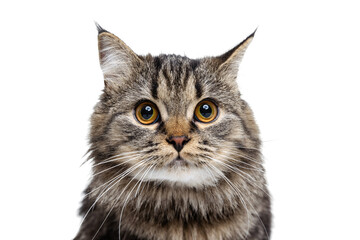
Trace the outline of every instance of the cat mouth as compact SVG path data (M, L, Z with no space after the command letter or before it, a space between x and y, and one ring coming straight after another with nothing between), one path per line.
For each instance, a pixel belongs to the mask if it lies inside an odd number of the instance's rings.
M189 164L189 162L179 155L177 157L172 160L169 164L170 167L184 166L188 166Z

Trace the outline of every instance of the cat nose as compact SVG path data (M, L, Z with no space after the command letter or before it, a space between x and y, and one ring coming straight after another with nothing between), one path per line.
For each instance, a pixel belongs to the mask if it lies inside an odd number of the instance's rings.
M171 136L168 140L167 138L167 142L173 145L175 149L179 152L180 152L185 144L189 141L188 137L184 136Z

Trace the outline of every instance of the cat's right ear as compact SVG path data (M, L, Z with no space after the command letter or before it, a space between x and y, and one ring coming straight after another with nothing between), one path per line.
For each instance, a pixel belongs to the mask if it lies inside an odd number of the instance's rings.
M104 75L105 85L106 87L110 87L115 84L117 85L122 83L120 82L127 80L136 66L140 64L142 60L120 39L118 37L102 28L97 22L96 24L98 31L98 43L100 64Z

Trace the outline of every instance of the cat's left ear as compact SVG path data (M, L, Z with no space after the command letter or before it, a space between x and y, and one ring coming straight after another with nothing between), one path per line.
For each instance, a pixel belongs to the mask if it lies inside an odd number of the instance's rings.
M227 79L231 79L236 80L239 68L239 65L243 57L246 50L250 44L256 32L256 30L239 44L224 54L215 58L218 66L217 70L221 75L225 75Z

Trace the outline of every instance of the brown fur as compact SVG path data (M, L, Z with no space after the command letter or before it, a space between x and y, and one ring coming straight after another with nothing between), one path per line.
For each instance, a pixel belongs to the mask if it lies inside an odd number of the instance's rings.
M230 239L264 240L269 238L271 226L270 200L266 184L260 151L261 143L258 129L251 110L245 101L241 99L236 82L238 65L247 47L253 38L253 34L233 49L221 56L194 60L175 55L139 56L115 36L99 27L99 40L100 62L104 73L105 88L91 118L90 149L90 156L93 162L93 177L87 189L80 212L84 219L75 240L150 239L172 239L176 240L197 239ZM134 115L134 109L140 101L152 101L157 107L160 113L159 121L151 125L143 125L137 121ZM194 109L202 99L210 99L218 105L219 115L213 122L205 124L194 120ZM167 139L173 136L186 136L189 140L178 153ZM155 176L151 172L165 170L164 180L156 180L163 172ZM185 180L176 176L181 171L185 172L184 178L194 176L193 180ZM174 159L180 156L185 160L179 164ZM195 175L196 171L202 171L202 175Z

